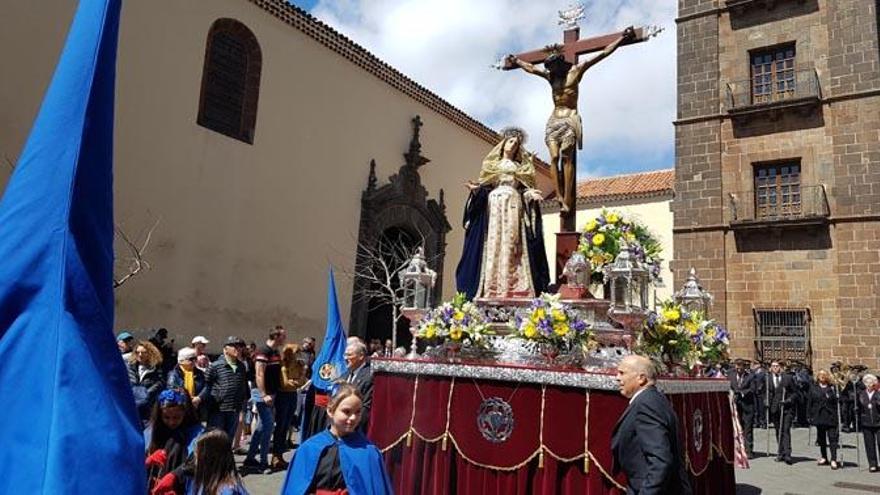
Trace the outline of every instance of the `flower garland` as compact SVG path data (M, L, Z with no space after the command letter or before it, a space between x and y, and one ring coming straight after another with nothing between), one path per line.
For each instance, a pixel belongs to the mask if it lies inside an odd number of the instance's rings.
M420 323L418 328L417 337L428 340L441 339L445 341L475 345L483 343L483 338L487 328L487 321L485 316L479 308L467 299L464 293L457 293L451 302L446 302L431 311Z
M603 209L599 216L587 222L582 233L578 249L591 263L593 282L604 283L604 267L615 260L620 251L622 244L629 245L632 255L640 262L648 265L653 280L657 281L660 277L660 255L663 251L660 243L645 226L624 218L620 213Z
M688 311L679 304L672 301L664 301L659 312L651 312L646 321L638 344L640 351L663 361L668 365L683 364L690 368L697 364L713 365L727 359L729 348L729 333L714 320L710 319L701 311Z
M592 332L589 325L577 315L571 306L560 302L560 294L551 295L545 293L532 301L528 309L518 312L515 317L515 330L518 336L522 338L556 346L561 349L586 344L592 339Z

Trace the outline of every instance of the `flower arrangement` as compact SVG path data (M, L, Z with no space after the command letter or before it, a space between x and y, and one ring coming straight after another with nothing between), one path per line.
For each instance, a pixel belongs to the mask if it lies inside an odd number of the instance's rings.
M467 344L471 345L482 344L487 327L487 321L485 315L472 302L468 301L464 293L457 293L452 301L443 303L425 316L420 323L417 334L418 338L430 340L436 339L459 344Z
M619 253L622 244L629 244L632 255L640 262L648 265L653 279L658 281L660 274L660 255L662 251L661 244L646 227L623 217L620 213L603 209L597 217L587 222L582 233L578 249L590 262L592 267L592 281L601 284L604 280L604 267L615 259Z
M663 361L670 367L676 364L683 364L690 368L697 364L710 365L723 361L727 358L729 346L729 336L726 330L712 319L707 319L702 311L688 311L679 304L672 301L665 301L658 312L653 312L649 314L640 337L639 346L641 351Z
M521 338L555 346L559 350L571 349L577 345L585 345L590 341L592 334L590 327L569 305L561 303L559 295L542 294L541 296L533 300L528 308L519 312L515 317L516 334Z

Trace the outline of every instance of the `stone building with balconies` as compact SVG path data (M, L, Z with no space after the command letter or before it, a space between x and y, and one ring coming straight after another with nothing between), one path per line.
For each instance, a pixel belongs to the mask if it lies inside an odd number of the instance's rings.
M837 360L880 368L880 44L878 40L878 3L874 0L679 0L678 35L678 113L677 117L674 216L675 284L680 285L694 266L706 288L716 295L712 315L730 327L734 356L803 360L819 368Z

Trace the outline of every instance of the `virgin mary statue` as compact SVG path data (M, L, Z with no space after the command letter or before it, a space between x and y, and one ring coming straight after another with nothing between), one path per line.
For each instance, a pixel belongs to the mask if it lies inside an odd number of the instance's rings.
M462 256L456 271L457 290L471 298L530 298L545 290L549 282L549 272L544 245L540 209L541 192L535 188L536 181L532 155L522 148L526 135L521 129L507 128L502 131L502 139L484 159L478 181L466 183L471 191L465 207L463 223L465 238Z

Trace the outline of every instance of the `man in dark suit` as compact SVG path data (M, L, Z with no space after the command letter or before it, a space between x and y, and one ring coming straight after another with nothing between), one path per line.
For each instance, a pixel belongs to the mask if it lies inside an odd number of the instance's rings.
M728 376L731 388L734 394L737 413L745 441L745 446L747 455L750 460L753 456L753 424L755 407L755 400L757 385L756 380L754 375L747 370L748 362L743 359L735 359L735 369L730 372Z
M770 420L775 426L778 449L776 460L778 462L783 461L790 465L793 463L791 456L791 428L795 413L795 406L797 402L798 394L797 387L791 374L783 372L783 367L781 361L772 361L768 380Z
M365 433L369 422L372 399L373 383L371 366L367 360L367 349L363 341L350 339L344 354L344 358L348 367L346 374L341 377L340 381L350 383L355 386L362 396L362 411L359 426L360 430Z
M617 379L621 394L630 399L629 405L618 421L613 431L611 445L615 472L624 471L628 479L627 495L691 495L690 479L684 464L684 456L678 433L678 419L668 399L654 385L655 373L653 365L649 359L642 356L631 355L624 358L618 366Z

